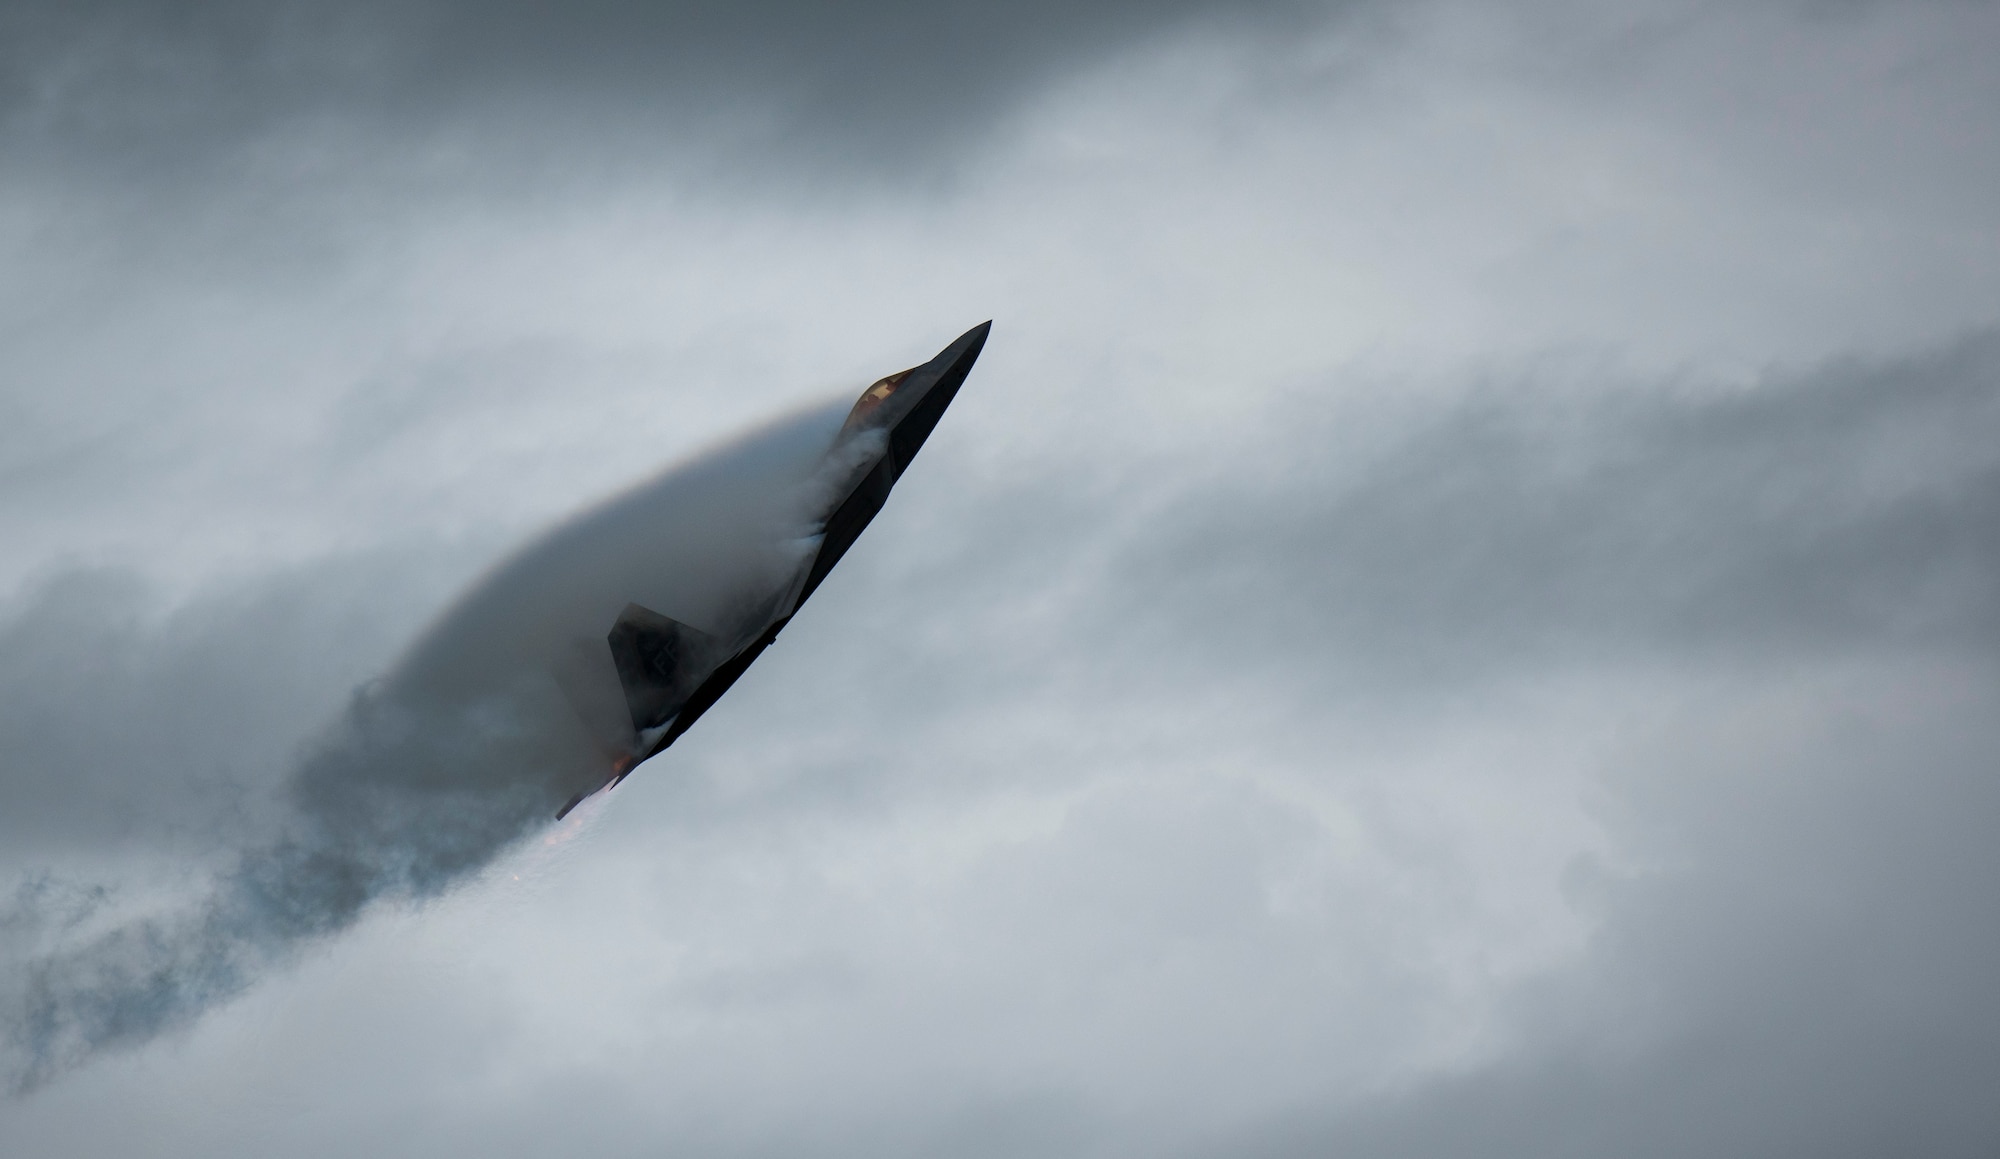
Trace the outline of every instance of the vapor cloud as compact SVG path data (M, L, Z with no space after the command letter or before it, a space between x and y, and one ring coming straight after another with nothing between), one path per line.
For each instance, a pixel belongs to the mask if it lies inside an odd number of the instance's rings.
M10 944L34 946L0 980L11 1085L28 1091L107 1048L137 1046L235 995L304 944L348 928L378 899L431 899L479 870L577 794L601 784L607 751L593 729L597 709L622 713L616 687L565 686L566 665L594 658L605 669L602 636L627 601L637 601L730 634L797 570L823 485L814 474L845 406L797 416L675 471L571 522L514 557L459 601L388 675L359 689L337 725L316 741L286 783L276 839L243 849L203 901L185 912L146 916L44 948L48 933L79 928L104 890L58 883L46 874L26 880L6 924ZM609 702L580 706L576 698L598 693Z

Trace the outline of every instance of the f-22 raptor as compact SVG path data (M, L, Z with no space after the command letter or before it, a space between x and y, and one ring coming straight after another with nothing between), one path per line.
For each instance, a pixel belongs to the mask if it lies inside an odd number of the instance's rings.
M991 322L971 328L927 363L877 380L857 400L823 461L838 471L821 514L818 543L788 585L778 592L762 616L734 639L723 639L636 603L627 605L605 637L630 716L633 740L628 751L613 754L603 783L572 796L555 816L560 820L588 795L617 785L640 763L673 745L745 672L771 644L869 524L953 400L983 348Z

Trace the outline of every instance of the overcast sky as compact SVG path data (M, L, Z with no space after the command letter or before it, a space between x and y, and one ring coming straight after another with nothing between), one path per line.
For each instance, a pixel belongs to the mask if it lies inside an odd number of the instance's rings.
M885 510L773 651L670 753L433 901L384 900L199 1015L0 1100L6 1155L1374 1156L1993 1156L2000 1144L2000 194L2000 9L1967 0L1092 3L105 3L0 5L0 998L51 952L199 897L242 851L340 714L469 584L563 517L731 437L925 359L974 322L995 320L981 363Z

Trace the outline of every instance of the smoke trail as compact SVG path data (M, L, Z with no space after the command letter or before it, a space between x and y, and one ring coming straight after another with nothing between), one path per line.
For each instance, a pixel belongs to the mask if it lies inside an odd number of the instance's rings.
M421 900L442 894L549 819L566 798L603 780L607 737L625 712L603 636L628 600L727 634L756 613L809 556L815 517L824 513L826 452L847 408L830 406L793 416L661 477L558 528L490 574L429 629L388 676L357 691L344 715L307 752L287 782L287 814L274 837L247 845L199 903L181 912L139 918L80 943L39 950L0 978L0 1030L6 1037L5 1080L16 1093L29 1090L109 1049L137 1046L234 996L310 943L348 928L379 899Z

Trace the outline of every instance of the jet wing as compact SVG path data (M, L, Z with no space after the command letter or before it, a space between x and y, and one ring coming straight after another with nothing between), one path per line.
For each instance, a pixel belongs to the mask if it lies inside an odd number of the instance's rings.
M650 733L657 736L681 711L703 681L729 657L724 642L696 628L634 603L628 604L606 637L623 690L634 730L643 739Z

